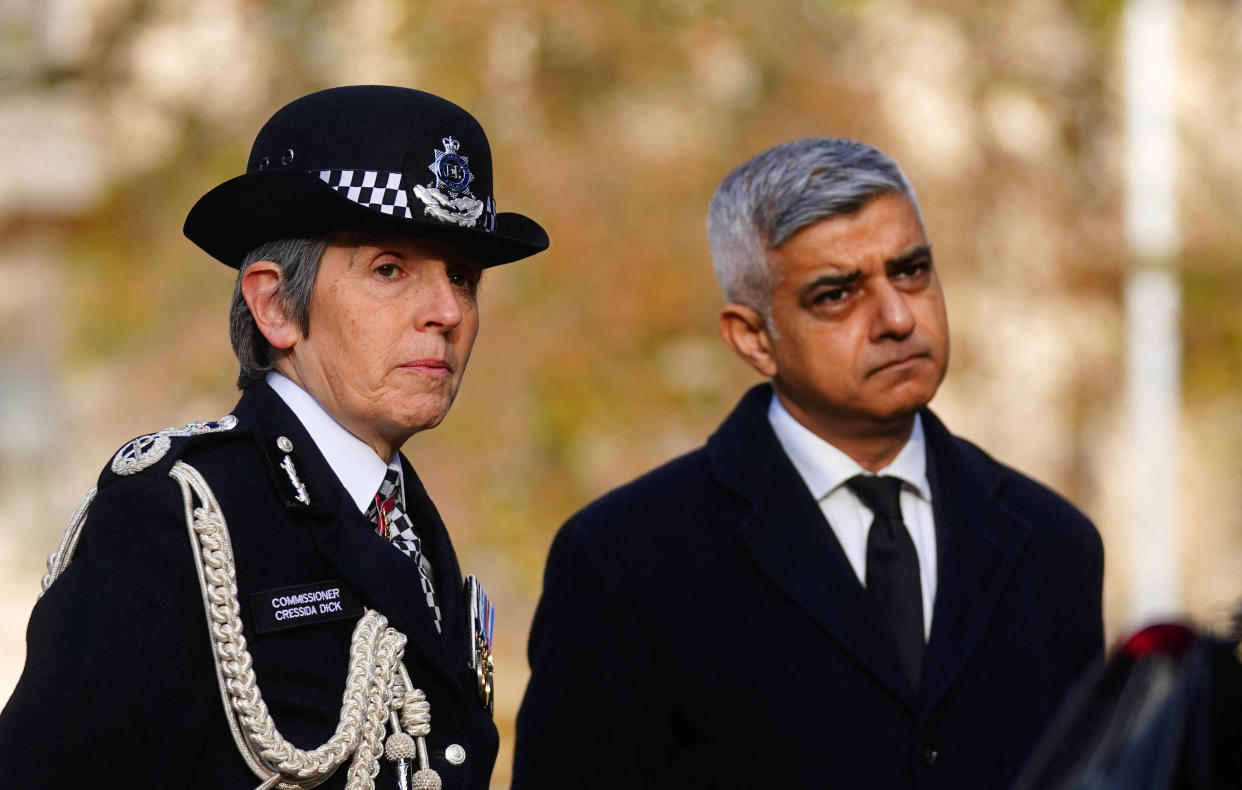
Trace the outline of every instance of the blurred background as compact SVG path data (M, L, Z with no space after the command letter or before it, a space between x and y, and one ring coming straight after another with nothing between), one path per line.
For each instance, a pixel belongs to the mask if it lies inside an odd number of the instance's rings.
M1242 5L1224 0L1183 0L1163 24L1176 58L1156 72L1172 79L1174 240L1155 260L1173 290L1171 353L1133 340L1143 308L1127 310L1128 278L1153 256L1127 243L1127 89L1126 4L1120 0L870 0L617 0L460 0L452 4L407 0L0 0L0 698L7 698L24 658L24 629L44 565L77 501L118 446L135 435L228 413L237 396L225 322L233 276L180 235L185 212L204 191L241 171L255 133L277 106L329 85L382 82L422 88L459 102L480 118L493 143L499 207L536 216L553 238L548 253L488 273L482 288L483 328L459 399L442 427L414 438L406 449L453 532L463 570L477 574L498 606L497 719L503 735L495 786L507 786L514 716L527 675L524 646L548 545L561 521L598 494L703 441L756 377L715 336L721 297L710 267L702 220L714 186L738 163L778 141L819 134L854 137L882 147L902 165L919 194L948 299L954 361L934 406L954 431L1067 495L1100 525L1108 557L1106 604L1110 641L1146 614L1134 605L1153 582L1133 558L1136 544L1158 547L1163 604L1207 625L1222 623L1242 592L1242 342L1242 216ZM1172 361L1170 442L1162 454L1163 536L1149 543L1139 525L1148 511L1133 483L1144 417L1135 417L1132 368L1153 353Z

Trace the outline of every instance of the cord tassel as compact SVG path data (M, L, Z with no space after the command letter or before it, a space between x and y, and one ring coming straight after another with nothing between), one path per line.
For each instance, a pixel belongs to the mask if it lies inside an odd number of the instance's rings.
M420 736L417 741L420 769L413 776L412 790L442 790L442 780L438 773L429 767L429 761L424 737Z
M385 753L387 759L396 763L396 778L398 790L411 790L411 773L413 758L415 754L415 742L411 736L400 729L400 724L395 711L391 716L393 734L386 740Z

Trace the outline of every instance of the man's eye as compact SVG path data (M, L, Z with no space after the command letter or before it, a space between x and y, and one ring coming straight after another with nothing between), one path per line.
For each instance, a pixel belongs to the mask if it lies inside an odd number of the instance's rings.
M924 275L930 268L930 264L927 260L904 265L897 268L892 272L892 277L907 278L914 278Z
M847 289L841 288L836 288L824 291L817 295L815 301L818 303L834 303L839 302L846 298L848 293Z
M375 268L375 273L384 278L390 278L395 276L399 272L399 268L396 264L390 263L385 263Z

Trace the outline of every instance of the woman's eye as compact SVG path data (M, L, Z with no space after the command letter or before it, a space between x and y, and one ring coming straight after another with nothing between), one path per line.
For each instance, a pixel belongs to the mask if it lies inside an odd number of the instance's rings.
M450 269L447 273L448 278L450 282L454 287L463 289L473 291L477 284L478 278L474 271L467 268L463 267Z
M387 278L393 277L398 273L399 269L396 265L397 264L387 263L376 267L375 273L382 277Z

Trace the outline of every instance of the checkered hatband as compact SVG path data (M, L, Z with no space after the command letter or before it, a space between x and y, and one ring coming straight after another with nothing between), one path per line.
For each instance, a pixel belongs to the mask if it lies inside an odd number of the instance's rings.
M414 214L410 205L410 191L402 188L402 172L343 169L317 170L318 178L351 201L386 214L413 220ZM445 206L456 201L420 195L419 200L425 207L423 213L444 221L475 227L475 221L463 222L450 206L446 211ZM474 216L481 214L481 229L494 233L496 218L496 204L489 196L478 205L482 212L476 211ZM430 195L433 190L421 186L423 191Z
M323 170L318 172L318 177L338 192L353 202L377 210L382 213L411 219L413 215L409 207L409 193L401 186L402 174L398 172L390 172L367 170Z

